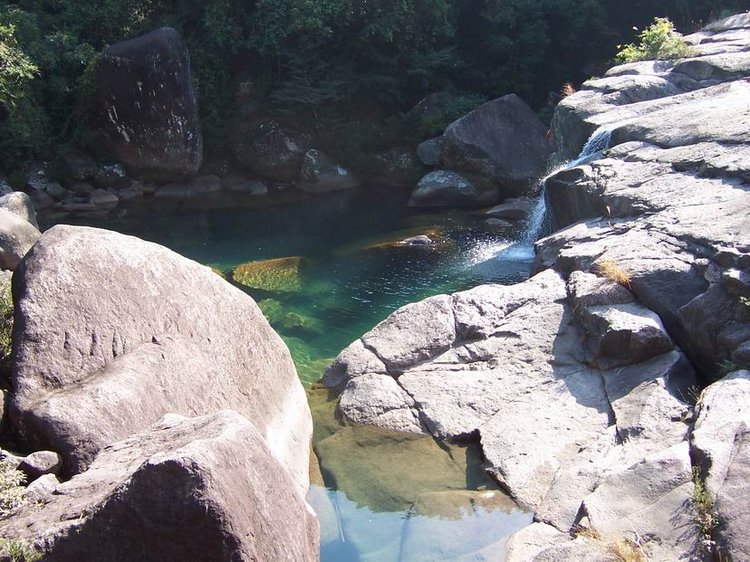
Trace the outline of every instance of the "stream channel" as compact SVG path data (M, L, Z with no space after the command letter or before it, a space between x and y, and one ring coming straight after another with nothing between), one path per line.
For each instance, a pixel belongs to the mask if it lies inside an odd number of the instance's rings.
M464 290L483 283L513 284L528 277L533 257L532 243L545 213L541 198L528 221L507 232L487 226L484 214L467 211L416 211L405 206L408 195L373 187L311 198L292 203L226 210L134 213L117 220L76 219L75 223L109 228L164 245L192 259L225 273L247 261L293 256L304 258L300 281L294 289L275 292L249 291L289 346L308 395L315 422L314 447L321 464L312 463L310 500L321 520L321 562L413 562L433 560L482 560L474 555L481 550L487 559L503 560L505 538L531 523L532 515L518 508L482 471L478 445L443 445L426 436L409 436L363 427L344 427L335 417L335 395L315 384L327 366L342 349L402 305L437 294ZM428 247L397 246L396 242L417 234L427 234L437 242Z

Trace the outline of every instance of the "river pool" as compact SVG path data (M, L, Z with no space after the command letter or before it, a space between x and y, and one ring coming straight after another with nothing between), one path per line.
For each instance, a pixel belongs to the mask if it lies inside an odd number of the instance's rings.
M132 212L118 219L76 218L73 223L105 227L156 242L225 273L243 262L293 256L304 259L295 290L249 290L289 346L301 379L307 389L315 422L314 449L321 463L312 462L310 500L321 519L322 562L411 562L441 560L503 560L505 537L531 523L531 515L521 510L484 475L477 445L442 445L427 437L405 436L371 428L344 427L335 416L335 395L315 384L331 360L346 346L400 306L436 294L459 291L483 283L511 284L528 277L533 256L524 223L514 230L499 230L487 224L482 213L463 211L418 211L406 208L407 193L371 188L273 205L267 200L253 207L199 211ZM398 241L424 233L437 242L427 246L399 246Z

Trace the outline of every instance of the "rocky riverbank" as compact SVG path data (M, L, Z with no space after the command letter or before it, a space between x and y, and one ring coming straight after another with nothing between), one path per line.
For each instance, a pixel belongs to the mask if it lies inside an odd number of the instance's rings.
M738 560L750 557L749 520L743 491L748 472L748 417L742 406L750 391L750 231L748 182L750 178L750 13L717 22L689 38L696 56L677 62L645 62L616 67L561 103L553 120L558 160L573 159L590 137L604 138L604 150L585 164L565 169L547 180L549 212L561 230L536 243L538 273L525 283L509 287L488 285L452 295L443 295L404 307L343 351L326 373L324 384L341 390L339 410L350 421L434 436L442 440L479 441L487 470L520 504L534 511L536 522L510 539L508 559L521 561L582 558L607 561L630 552L633 560L707 560L718 555ZM476 559L493 559L491 547Z

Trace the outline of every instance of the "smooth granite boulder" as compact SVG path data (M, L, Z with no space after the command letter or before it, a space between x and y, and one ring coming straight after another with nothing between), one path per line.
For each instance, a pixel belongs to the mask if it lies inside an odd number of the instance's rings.
M29 222L14 212L0 207L0 268L10 270L15 270L24 256L37 241L41 235L38 229Z
M104 448L86 471L61 484L53 485L54 491L43 496L39 507L31 504L0 524L0 536L28 542L49 561L112 560L174 561L283 560L318 561L318 522L297 484L271 449L262 429L234 411L221 411L206 416L190 418L174 415L166 416L142 432Z
M209 269L160 246L117 233L92 228L57 225L45 233L14 276L13 287L15 303L13 387L10 411L13 428L29 447L54 450L63 457L67 474L84 471L101 448L146 428L167 413L201 415L232 408L252 421L301 491L307 488L311 419L304 392L295 371L288 349L270 326L253 300Z

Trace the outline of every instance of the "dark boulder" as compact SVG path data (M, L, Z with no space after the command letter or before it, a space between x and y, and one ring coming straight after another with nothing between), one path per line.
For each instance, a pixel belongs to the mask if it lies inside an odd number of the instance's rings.
M438 170L429 173L420 180L409 201L409 206L480 206L493 202L495 192L479 189L469 180L460 174L447 170Z
M175 179L195 173L201 166L203 146L198 114L197 101L191 75L188 49L178 32L168 27L163 27L140 37L117 43L104 50L97 71L97 101L99 113L96 124L116 158L136 173L155 180Z
M380 153L365 156L365 168L370 182L382 184L392 187L413 187L427 171L427 168L423 165L414 149L405 147L396 147Z
M288 130L276 121L270 120L254 124L248 130L238 134L239 139L234 142L233 150L238 166L261 176L275 181L292 183L299 180L301 169L305 155L309 148L309 140L303 135Z
M303 191L315 193L334 191L353 188L359 186L359 181L350 171L333 161L324 153L315 149L311 149L305 154L301 168L301 181L299 186Z
M421 162L427 166L436 167L439 165L443 141L441 136L435 138L429 139L419 144L417 148L417 154Z
M507 197L524 193L540 178L544 175L551 149L546 137L547 130L532 110L517 95L511 94L486 103L449 125L444 134L441 161L442 166L465 174L470 174L473 181L489 187L497 188L502 196Z

